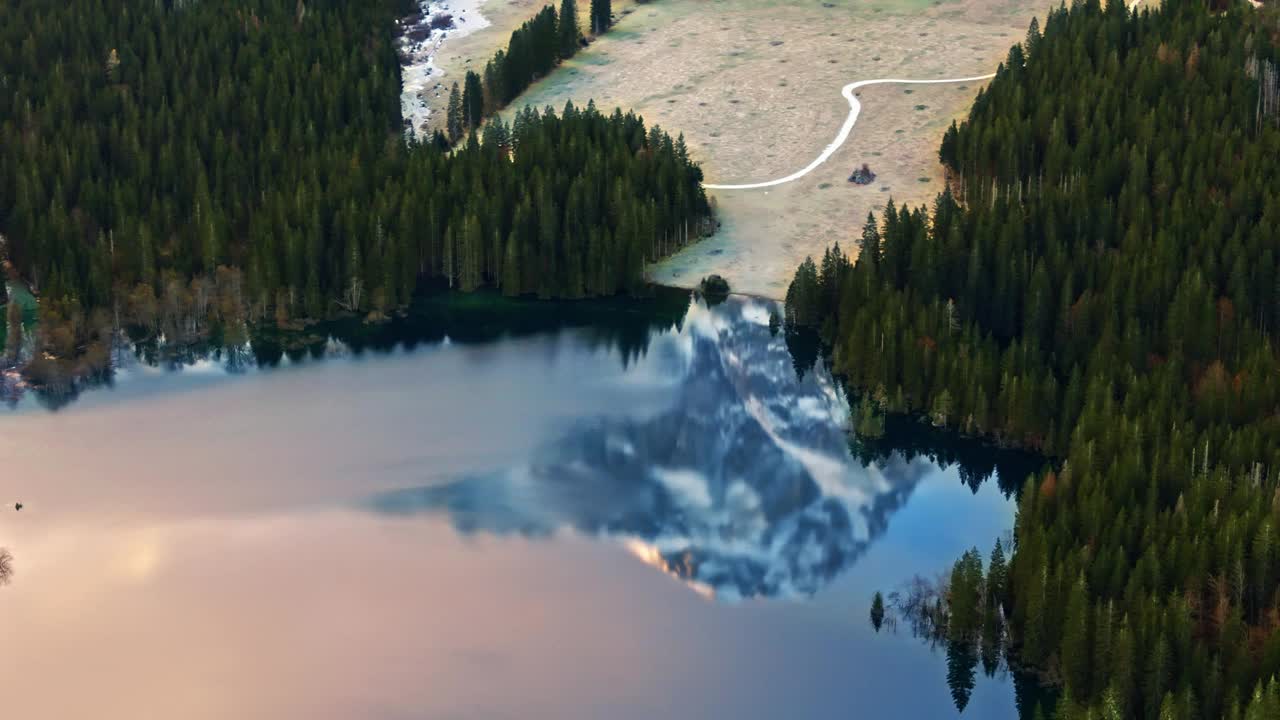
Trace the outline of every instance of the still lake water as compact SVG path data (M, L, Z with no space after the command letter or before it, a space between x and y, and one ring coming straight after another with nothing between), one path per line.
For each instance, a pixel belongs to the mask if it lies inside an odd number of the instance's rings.
M648 303L561 306L488 300L430 301L409 319L284 351L263 339L249 352L135 364L117 373L110 388L93 389L52 413L31 393L0 414L0 502L24 501L24 511L0 510L0 542L15 555L16 576L0 593L0 677L6 717L127 719L676 718L1016 718L1014 681L1006 671L978 675L962 715L953 700L945 651L914 638L906 628L872 630L867 613L874 590L893 590L917 573L932 578L972 545L984 552L1012 527L1014 505L997 484L925 456L880 452L873 462L856 460L850 450L846 400L820 365L799 377L783 336L769 329L774 303L735 297L714 307L663 291Z

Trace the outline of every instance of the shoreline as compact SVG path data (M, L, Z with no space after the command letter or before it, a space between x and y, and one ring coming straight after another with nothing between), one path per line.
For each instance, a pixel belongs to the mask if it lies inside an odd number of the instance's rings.
M1044 8L1021 2L994 7L971 0L940 6L798 5L779 15L764 0L734 0L722 7L683 3L640 4L610 32L529 89L521 103L553 107L594 99L596 106L629 108L651 123L682 132L691 155L702 161L706 194L716 202L720 231L649 266L647 280L690 289L706 274L721 274L738 290L774 300L783 300L791 277L807 255L817 259L832 242L855 238L869 211L879 215L888 199L913 206L931 203L943 187L944 170L937 161L938 142L951 122L967 113L982 81L965 81L988 74L1026 34L1027 23ZM838 137L853 110L846 97L837 96L852 81L916 78L954 80L950 83L870 84L856 88L861 110L847 139L808 172L785 183L772 182L812 165ZM867 162L880 174L874 184L856 187L847 181L851 170ZM752 193L716 187L723 185L758 185ZM676 60L683 64L674 76L669 74Z

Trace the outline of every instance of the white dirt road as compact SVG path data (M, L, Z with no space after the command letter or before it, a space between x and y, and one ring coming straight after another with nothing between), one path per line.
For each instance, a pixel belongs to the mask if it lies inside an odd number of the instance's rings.
M843 125L834 140L807 166L796 172L781 178L762 182L742 184L712 184L704 183L704 188L716 190L748 190L772 187L791 182L805 176L828 160L848 139L861 111L861 104L856 95L858 89L866 86L880 84L939 84L983 81L994 77L994 73L972 77L934 80L886 79L877 79L858 81L845 85L842 90L842 94L850 104L850 111Z

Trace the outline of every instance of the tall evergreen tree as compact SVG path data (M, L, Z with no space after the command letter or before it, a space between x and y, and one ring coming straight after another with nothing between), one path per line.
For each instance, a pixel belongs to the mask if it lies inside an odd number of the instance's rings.
M596 35L602 34L608 30L612 24L612 17L611 0L592 0L591 5L591 32Z
M479 127L484 118L484 94L480 76L475 72L468 70L465 76L462 103L463 126L467 131Z
M578 14L576 0L562 0L559 13L559 37L560 59L567 59L573 56L579 48L580 31L578 21Z
M451 89L446 114L446 124L448 137L451 142L458 142L463 138L467 124L462 95L458 83L454 82Z

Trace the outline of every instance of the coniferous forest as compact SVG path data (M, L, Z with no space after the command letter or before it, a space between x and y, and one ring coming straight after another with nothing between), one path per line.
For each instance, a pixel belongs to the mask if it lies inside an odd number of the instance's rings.
M606 115L593 107L519 112L510 124L492 122L449 147L403 141L395 20L410 9L406 0L354 3L337 0L160 1L84 0L56 3L21 0L0 4L0 228L11 277L39 296L41 349L61 357L85 350L114 322L150 328L173 339L199 335L207 324L318 319L340 312L381 313L404 304L420 280L437 279L466 290L489 285L512 295L573 298L623 293L641 284L644 264L705 232L711 211L683 142L620 110ZM542 71L540 54L507 54L503 103ZM569 41L551 36L553 64Z
M1006 625L1013 663L1062 688L1059 718L1280 718L1280 368L1276 341L1280 326L1280 117L1276 111L1276 43L1280 25L1243 3L1166 0L1159 11L1128 12L1122 2L1090 0L1055 10L1014 49L964 121L948 130L939 151L950 181L932 209L888 207L860 230L856 263L835 246L820 262L806 261L788 290L787 313L793 324L817 329L851 388L882 411L918 413L934 424L1043 452L1052 461L1021 492L1009 575L989 592L952 590L951 602L984 603Z

